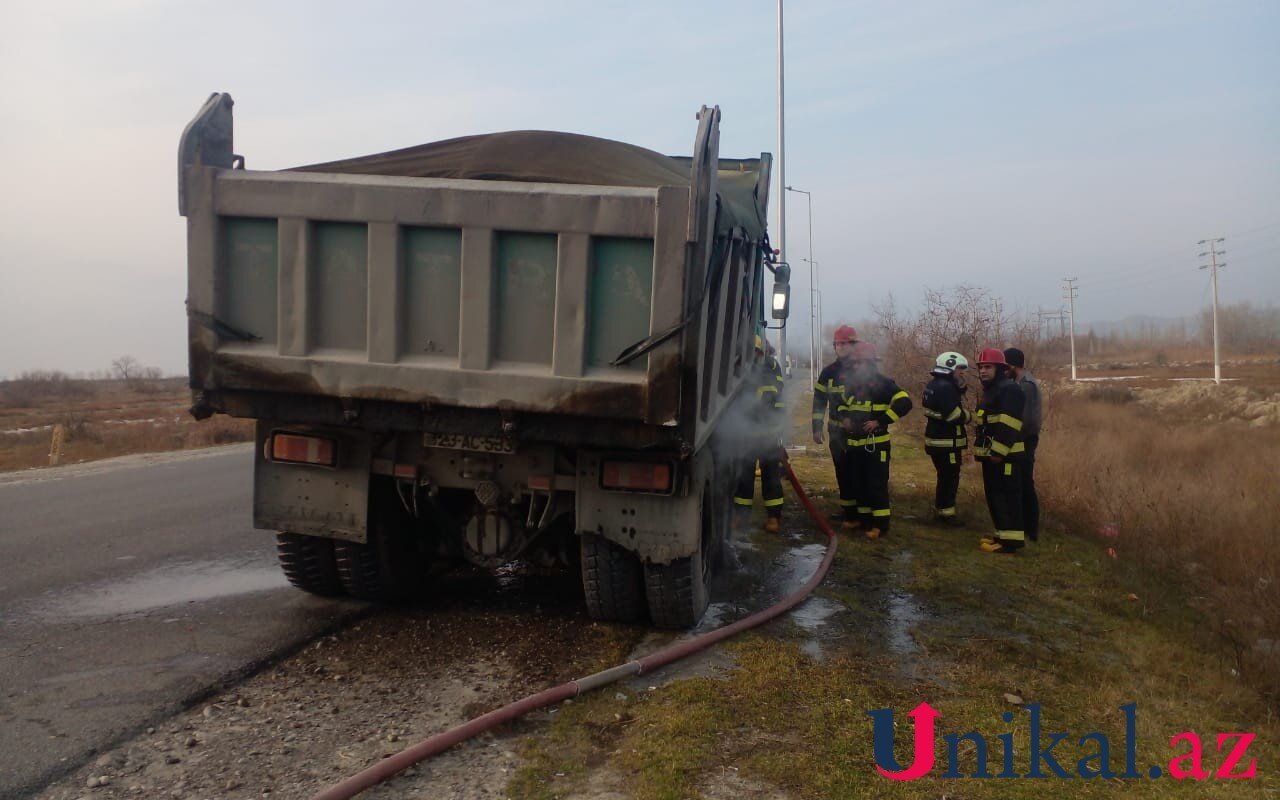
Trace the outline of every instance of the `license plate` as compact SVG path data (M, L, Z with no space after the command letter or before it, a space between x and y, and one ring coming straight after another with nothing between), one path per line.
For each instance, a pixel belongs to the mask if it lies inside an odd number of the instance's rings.
M461 435L424 433L424 446L429 447L492 453L515 453L514 442L501 437L492 437Z

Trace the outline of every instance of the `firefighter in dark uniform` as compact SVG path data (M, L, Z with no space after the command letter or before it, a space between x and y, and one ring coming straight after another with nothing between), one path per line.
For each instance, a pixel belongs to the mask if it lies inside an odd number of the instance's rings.
M859 519L868 539L875 540L888 533L891 519L889 484L891 448L889 426L908 414L912 407L912 402L907 392L901 389L894 380L879 372L876 346L869 342L859 342L853 347L854 372L846 393L845 408L850 414L843 422L847 438L846 443L854 464L855 486Z
M985 348L977 360L983 391L975 416L976 423L974 455L982 465L984 490L995 530L994 535L982 538L981 549L991 553L1014 553L1025 544L1021 490L1021 473L1025 448L1022 435L1025 395L1011 378L1003 351L996 348Z
M822 369L815 384L812 405L812 431L814 444L823 444L824 421L839 491L839 502L843 518L842 527L850 531L859 527L857 511L858 500L854 491L853 464L846 456L848 438L842 427L842 419L848 415L842 409L845 399L847 380L852 377L853 365L852 356L857 337L855 329L848 325L840 325L833 333L833 344L837 359Z
M782 427L785 422L785 406L782 398L783 376L780 364L769 346L757 335L755 340L756 358L752 370L755 399L750 414L758 432L758 441L750 442L751 454L741 464L734 500L740 515L746 516L753 504L756 469L758 461L762 493L766 511L765 532L779 533L783 502L781 448Z
M959 527L964 524L957 514L956 502L964 451L968 445L965 426L971 421L972 414L962 406L966 387L967 359L959 353L950 351L938 355L930 373L933 377L924 390L921 403L927 420L925 431L925 449L934 464L936 475L934 523L947 526Z

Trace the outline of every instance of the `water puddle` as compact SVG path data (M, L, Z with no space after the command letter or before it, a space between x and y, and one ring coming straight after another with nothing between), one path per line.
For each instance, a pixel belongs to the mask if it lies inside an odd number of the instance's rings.
M918 648L911 634L912 629L926 618L924 612L909 593L895 593L888 596L886 628L887 634L886 644L889 650L896 655L908 656L916 654Z
M772 573L767 579L769 586L780 592L780 596L788 595L803 586L813 575L821 563L826 551L826 545L815 543L789 549L774 560Z
M44 620L123 616L166 607L268 590L286 586L287 582L278 567L250 565L232 561L199 561L178 563L55 596L39 603L28 611L30 616Z
M844 638L843 632L837 627L828 625L830 619L848 610L843 604L821 597L812 595L790 612L790 620L805 633L807 638L801 643L801 651L812 660L822 662L825 657L824 641L831 641Z
M692 636L714 630L727 623L726 617L730 617L735 620L741 617L740 609L735 605L728 603L719 602L710 604L699 623L689 632Z

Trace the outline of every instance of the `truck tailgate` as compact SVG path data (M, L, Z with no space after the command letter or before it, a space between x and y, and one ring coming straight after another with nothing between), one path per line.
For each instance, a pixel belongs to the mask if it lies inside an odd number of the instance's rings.
M679 409L679 347L674 339L623 367L609 364L626 346L679 322L685 304L689 187L637 188L293 172L259 172L194 165L186 167L184 195L189 225L189 297L191 382L195 389L272 391L479 408L496 407L673 424Z

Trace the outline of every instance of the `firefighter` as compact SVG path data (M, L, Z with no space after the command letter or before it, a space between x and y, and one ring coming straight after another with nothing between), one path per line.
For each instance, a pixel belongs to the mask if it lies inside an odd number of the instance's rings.
M752 368L755 397L749 415L759 437L749 444L749 454L740 467L734 501L740 516L747 516L753 504L756 470L758 461L762 494L766 511L764 530L770 533L779 533L783 502L781 448L780 436L785 418L785 408L782 398L783 379L781 367L770 346L758 334L755 338L755 361Z
M1012 378L1022 390L1025 398L1023 438L1025 449L1021 485L1023 517L1027 538L1032 542L1038 541L1040 513L1038 498L1034 480L1035 457L1039 442L1042 423L1042 393L1039 381L1025 366L1025 354L1019 348L1007 348L1004 352Z
M1021 473L1025 451L1022 435L1025 395L1010 376L1004 352L997 348L985 348L978 357L978 368L983 390L975 416L976 422L974 456L982 465L984 491L995 530L994 535L981 539L981 549L991 553L1014 553L1025 544L1021 490Z
M934 464L936 475L934 523L945 526L960 527L964 524L957 514L956 501L964 451L968 445L965 427L973 416L962 404L967 389L966 376L969 361L960 353L949 351L939 354L930 373L933 377L924 390L922 397L923 412L927 419L925 431L925 449Z
M847 387L844 409L850 413L842 422L847 438L846 443L854 463L855 491L858 501L857 512L866 537L875 540L888 533L891 519L889 480L891 448L889 426L908 414L912 407L911 398L892 379L880 373L878 365L879 358L875 345L869 342L857 342L853 348L854 369L851 382Z
M847 382L853 370L853 348L857 340L857 333L852 326L843 323L833 332L833 343L836 359L822 369L815 384L812 405L812 436L815 444L822 445L824 421L828 436L830 452L837 480L843 528L853 530L859 527L857 511L857 497L854 492L853 465L846 455L848 449L846 443L847 437L842 428L842 418L848 414L840 409L844 402Z

